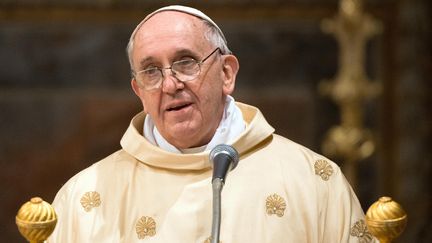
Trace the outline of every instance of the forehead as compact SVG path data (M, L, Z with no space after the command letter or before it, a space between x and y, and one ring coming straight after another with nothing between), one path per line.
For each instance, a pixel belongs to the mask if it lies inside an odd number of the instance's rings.
M139 52L140 54L151 55L157 51L169 51L173 49L194 49L198 51L204 50L210 43L205 37L205 33L208 29L201 19L185 13L174 11L165 11L156 14L146 21L137 32L134 41L134 52Z

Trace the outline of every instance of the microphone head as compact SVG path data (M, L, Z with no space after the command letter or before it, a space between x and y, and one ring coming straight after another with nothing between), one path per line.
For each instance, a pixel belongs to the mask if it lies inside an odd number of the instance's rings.
M231 170L235 168L237 165L239 161L239 155L237 151L233 146L225 144L220 144L218 145L212 149L209 155L209 159L213 165L214 161L214 160L218 155L223 154L227 155L231 161L231 165L230 168Z

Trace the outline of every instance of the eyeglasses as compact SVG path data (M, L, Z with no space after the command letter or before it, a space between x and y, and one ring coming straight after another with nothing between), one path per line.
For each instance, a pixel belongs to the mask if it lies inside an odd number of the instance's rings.
M148 91L160 88L161 84L164 79L164 74L163 70L170 69L173 76L178 80L182 82L187 82L193 80L198 77L201 71L201 65L211 56L218 51L222 54L220 48L218 47L207 56L200 61L197 61L193 59L186 59L174 62L173 62L171 66L165 68L153 67L140 71L136 73L132 72L133 76L141 87Z

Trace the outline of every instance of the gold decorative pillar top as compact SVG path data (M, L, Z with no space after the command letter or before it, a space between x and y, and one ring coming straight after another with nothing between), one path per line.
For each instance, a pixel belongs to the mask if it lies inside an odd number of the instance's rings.
M369 231L382 243L390 242L397 237L402 233L406 226L407 220L407 215L403 208L402 208L400 204L394 201L389 197L381 197L378 201L371 205L366 214L366 221Z
M49 236L53 231L57 222L57 216L54 210L50 204L44 201L39 197L34 197L28 202L21 206L17 214L16 219L16 223L21 234L30 242L44 242Z

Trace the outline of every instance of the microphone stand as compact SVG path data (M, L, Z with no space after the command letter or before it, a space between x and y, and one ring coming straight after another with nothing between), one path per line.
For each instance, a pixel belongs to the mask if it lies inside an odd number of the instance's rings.
M222 179L220 178L216 178L212 181L213 197L213 202L212 207L213 205L212 222L211 239L211 243L219 243L220 232L221 218L221 193L224 183Z
M209 155L209 159L213 164L213 175L212 180L213 198L212 227L211 234L210 243L219 243L221 222L221 192L224 185L225 179L229 170L233 169L237 164L239 160L239 156L235 148L229 145L221 144L213 148Z

